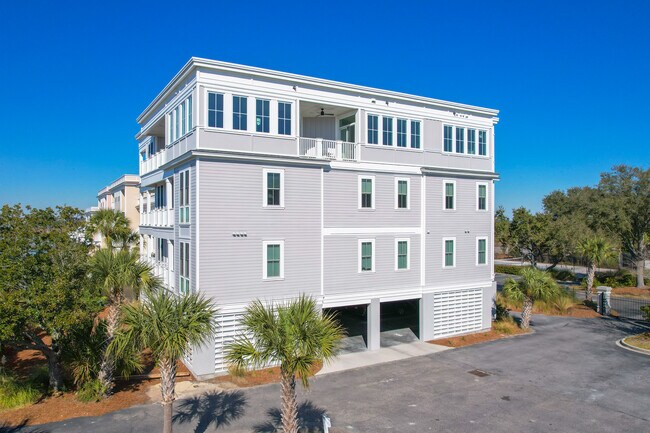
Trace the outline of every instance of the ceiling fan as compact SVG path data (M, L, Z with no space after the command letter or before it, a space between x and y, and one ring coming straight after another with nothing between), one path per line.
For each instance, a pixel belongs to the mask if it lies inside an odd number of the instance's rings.
M320 109L320 113L319 117L331 116L335 116L334 115L333 113L325 113L324 107Z

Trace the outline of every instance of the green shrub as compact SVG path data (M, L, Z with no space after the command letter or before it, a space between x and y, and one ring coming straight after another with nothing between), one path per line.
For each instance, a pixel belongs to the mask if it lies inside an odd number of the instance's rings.
M613 272L603 273L597 273L594 279L594 287L601 285L613 287L632 287L636 286L636 276L628 271L623 269Z
M641 307L641 311L642 311L644 315L646 320L650 321L650 305L646 305Z
M498 293L495 302L495 321L501 321L509 319L510 317L507 301L506 301L501 293Z
M568 270L552 269L548 271L553 275L553 276L556 280L563 281L575 281L576 277L575 274Z
M567 314L570 308L574 306L575 302L573 298L569 296L563 295L558 297L552 302L552 306L556 309L558 313L563 314Z
M77 392L77 400L88 403L89 402L97 402L101 401L106 390L102 383L97 379L84 382L79 388Z
M0 409L6 409L15 408L35 403L42 396L42 391L40 390L28 381L21 381L11 375L3 372L0 376Z
M520 275L521 271L523 268L522 266L504 265L495 265L494 268L495 273L507 274L512 275Z

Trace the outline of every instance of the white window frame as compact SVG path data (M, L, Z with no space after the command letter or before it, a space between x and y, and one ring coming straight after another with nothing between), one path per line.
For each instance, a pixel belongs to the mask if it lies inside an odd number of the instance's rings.
M449 124L443 124L442 131L442 141L441 139L442 147L442 153L447 154L454 154L455 152L455 125ZM450 151L445 150L445 127L450 127L452 132L451 137L452 144L451 149Z
M445 269L452 269L456 267L457 245L456 238L454 237L443 237L442 240L442 267ZM448 241L453 241L453 247L454 245L453 254L453 265L451 266L447 266L446 263L446 242Z
M383 122L382 117L383 116L373 113L366 112L366 126L365 130L366 136L366 144L371 145L381 145L382 135L382 124L379 122ZM377 118L377 143L370 143L369 140L370 133L369 126L369 116L373 116Z
M476 266L485 267L483 266L488 266L489 259L488 250L489 246L488 241L488 237L486 236L480 236L476 237ZM479 263L479 241L484 239L485 243L485 263Z
M278 129L277 134L283 136L294 136L293 119L293 103L289 101L279 100L277 102L277 113ZM280 133L279 131L280 121L285 122L287 119L289 122L289 126L290 132L288 135L286 132ZM280 104L285 105L285 117L280 118L279 113L279 108ZM286 105L289 105L289 118L286 117Z
M442 198L442 210L447 211L455 211L457 208L457 200L458 196L457 191L456 182L455 180L443 179ZM454 193L453 208L446 208L446 185L449 184L453 184L454 188Z
M271 241L263 241L263 270L262 274L263 276L263 280L271 281L276 280L280 280L284 279L284 240L273 240ZM267 252L267 245L280 245L280 276L269 277L267 271L267 261L268 257Z
M180 241L179 243L180 247L179 256L180 263L179 270L179 286L178 291L182 294L191 292L191 279L190 275L191 263L191 249L190 242ZM187 291L183 293L183 286L187 286ZM187 266L185 266L185 262L187 262Z
M358 239L358 273L363 274L370 273L374 273L376 269L375 265L376 257L375 242L375 239ZM362 243L371 243L372 247L372 263L371 265L372 269L368 271L369 270L362 270Z
M358 178L358 197L357 202L359 210L375 210L375 200L376 202L375 193L375 176L359 175ZM362 180L368 179L372 181L371 203L371 208L362 207Z
M389 116L381 116L381 145L386 146L394 146L395 142L395 117ZM390 119L390 122L387 123L390 127L390 138L389 142L384 142L384 136L388 131L384 126L386 120Z
M262 205L264 208L277 209L284 209L284 194L285 190L284 186L285 182L284 169L267 168L263 168L263 184ZM268 173L279 174L280 176L280 205L269 205L267 201L268 189Z
M477 182L476 185L476 210L479 212L488 212L489 206L489 200L488 202L489 194L489 190L488 183L486 182ZM479 189L480 191L480 186L485 186L486 190L485 203L485 209L480 209L479 202L480 196Z
M205 100L206 112L205 123L207 128L220 129L225 129L226 115L226 108L225 110L226 102L226 95L225 93L213 90L206 90L205 94L206 98ZM211 94L215 95L215 104L216 106L218 96L221 96L222 105L221 114L222 115L221 122L221 126L210 126L209 123L210 110L209 105L209 99ZM215 124L218 117L216 115L219 111L216 107L213 111L215 112Z
M192 212L191 205L191 178L190 169L186 169L179 172L179 213L179 224L185 225L189 225L191 222L191 216ZM183 216L186 209L190 209L187 212L187 220L183 220ZM183 188L186 184L187 186L186 190L184 193ZM182 198L186 202L184 204Z
M410 270L411 257L410 238L396 238L394 246L395 246L395 271L406 271ZM399 250L398 248L399 242L407 242L407 267L403 269L399 269Z
M408 123L407 127L408 135L407 139L408 143L408 149L419 151L423 150L423 124L422 120L418 119L408 119ZM418 147L413 147L412 134L412 126L415 121L419 126L419 132L418 136L419 138Z
M490 142L489 135L490 129L481 129L477 128L476 147L476 156L478 157L485 158L489 158L490 156ZM485 132L485 142L486 154L481 156L480 151L480 137L480 132Z
M395 196L395 201L394 205L396 210L410 210L410 201L411 191L410 178L396 177L394 186ZM399 181L406 181L407 187L406 208L399 208Z

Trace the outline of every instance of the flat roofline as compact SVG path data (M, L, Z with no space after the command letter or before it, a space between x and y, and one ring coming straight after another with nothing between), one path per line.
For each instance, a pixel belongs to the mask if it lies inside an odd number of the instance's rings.
M201 58L192 57L136 119L139 124L159 104L178 83L193 71L201 67L217 70L241 73L261 77L277 79L288 81L292 84L306 84L335 89L352 91L373 96L387 97L397 100L413 103L422 103L450 109L466 110L484 115L497 117L499 110L459 103L375 88L313 77L238 64Z
M139 175L129 174L124 174L99 191L97 195L98 198L103 195L110 192L119 186L124 185L136 186L140 184L140 179Z

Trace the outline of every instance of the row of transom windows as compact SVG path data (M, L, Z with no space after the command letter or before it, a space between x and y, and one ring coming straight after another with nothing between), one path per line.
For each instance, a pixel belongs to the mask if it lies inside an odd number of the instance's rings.
M487 156L487 130L485 130L448 125L443 125L443 151L447 153L451 153L471 155Z
M207 109L207 127L245 131L253 130L260 133L275 133L281 135L292 135L292 102L278 101L261 98L255 98L253 108L250 103L253 99L242 95L232 95L209 91ZM252 126L249 121L249 115L255 118Z
M379 144L404 148L410 147L418 150L421 146L421 122L417 120L408 119L389 116L381 116L373 114L368 114L367 119L367 144Z

